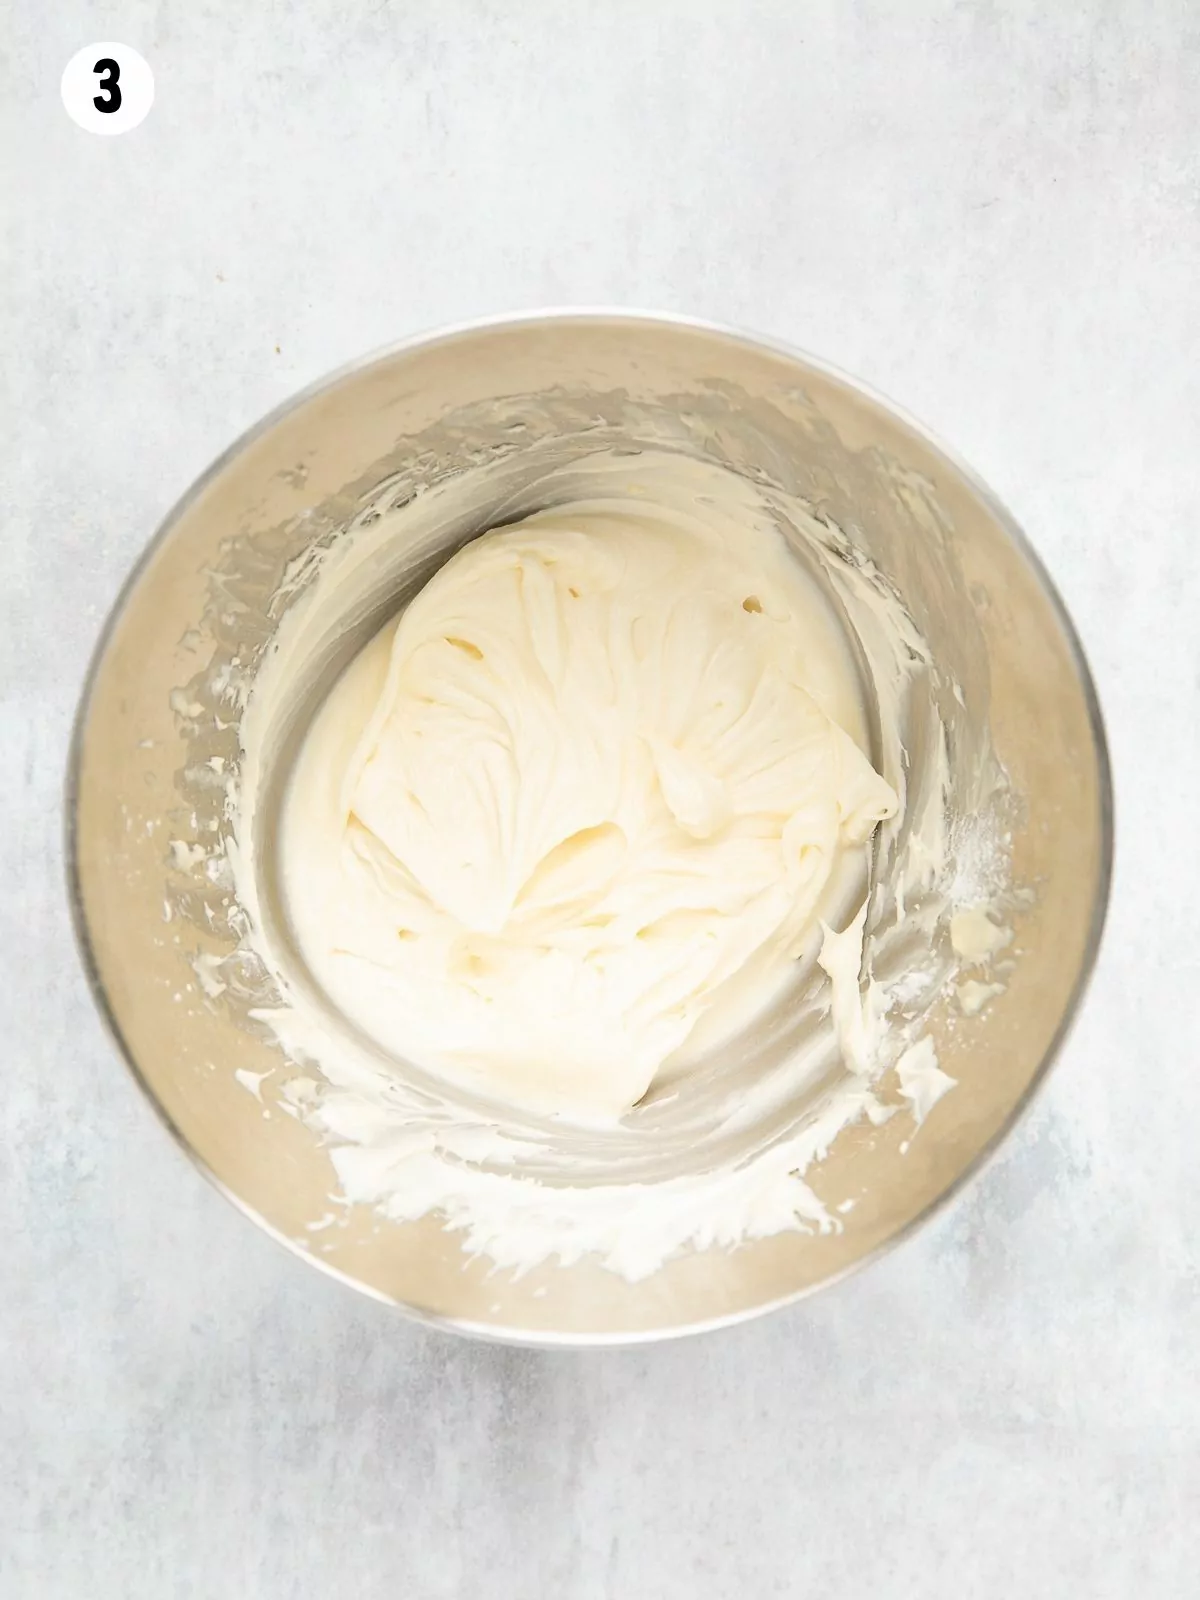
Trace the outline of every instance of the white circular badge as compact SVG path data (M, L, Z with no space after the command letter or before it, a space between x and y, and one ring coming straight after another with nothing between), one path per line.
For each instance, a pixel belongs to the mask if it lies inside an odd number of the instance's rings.
M113 135L126 132L140 124L150 110L154 96L153 74L146 60L130 46L113 42L102 42L86 46L75 54L67 64L61 79L61 94L66 111L76 123L87 131L103 135Z

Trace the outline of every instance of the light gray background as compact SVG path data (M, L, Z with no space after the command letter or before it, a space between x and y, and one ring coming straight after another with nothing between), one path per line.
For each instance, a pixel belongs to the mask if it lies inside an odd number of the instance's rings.
M0 1596L25 1597L555 1596L1122 1597L1196 1594L1200 1489L1200 1081L1196 1066L1200 416L1200 11L1194 3L732 3L728 0L466 3L9 0L3 108L2 479L0 910L4 970L0 1096ZM1004 1155L953 1210L892 1258L814 1303L741 1331L633 1353L544 1355L477 1347L424 1331L322 1279L255 1233L177 1155L119 1066L83 989L63 906L58 800L71 707L102 615L157 520L217 451L291 391L369 347L454 318L551 303L603 300L731 320L814 350L892 394L960 448L1024 520L1082 628L1109 721L1118 785L1119 867L1106 947L1086 1009L1049 1089ZM138 131L105 141L68 122L57 81L76 48L107 37L139 47L157 75L157 104Z

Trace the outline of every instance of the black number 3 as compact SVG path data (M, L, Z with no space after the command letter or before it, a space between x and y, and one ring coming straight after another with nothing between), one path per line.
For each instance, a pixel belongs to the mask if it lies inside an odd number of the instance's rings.
M105 93L93 97L93 103L101 113L114 113L119 110L122 103L122 92L119 86L119 76L120 70L118 62L110 58L104 58L94 63L93 72L101 75L100 86Z

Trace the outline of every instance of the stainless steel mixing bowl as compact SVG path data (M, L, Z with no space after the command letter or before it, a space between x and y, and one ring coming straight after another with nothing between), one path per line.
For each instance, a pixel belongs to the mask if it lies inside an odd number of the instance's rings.
M973 474L910 420L861 386L809 358L708 325L623 314L568 313L491 322L408 343L346 369L275 412L220 458L171 513L121 594L104 629L81 704L70 763L68 802L70 892L88 976L124 1058L178 1142L231 1200L281 1241L357 1288L445 1326L511 1340L555 1344L629 1342L721 1325L791 1302L850 1271L905 1235L959 1187L1011 1127L1060 1046L1096 956L1107 898L1112 848L1110 780L1099 709L1079 643L1058 597L1013 520ZM426 483L500 452L520 452L548 416L624 438L649 414L684 448L806 497L855 534L897 585L935 651L964 682L1022 803L1013 838L1013 873L1035 893L1018 931L1021 954L1005 990L982 1017L932 1017L942 1065L958 1082L905 1153L906 1119L847 1130L810 1181L828 1205L859 1195L839 1232L791 1234L671 1260L651 1278L631 1284L589 1263L543 1267L515 1279L468 1257L435 1217L401 1226L359 1209L340 1228L314 1233L334 1181L326 1152L302 1123L265 1110L235 1075L279 1066L277 1047L197 991L194 953L231 951L235 933L181 882L168 840L196 822L203 799L189 686L218 650L251 661L280 614L271 597L293 560L344 526L370 491L392 472ZM221 585L233 553L267 599L256 613Z

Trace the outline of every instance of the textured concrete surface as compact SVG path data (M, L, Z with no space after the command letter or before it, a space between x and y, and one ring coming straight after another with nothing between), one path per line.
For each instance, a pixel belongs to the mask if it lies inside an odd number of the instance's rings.
M4 1063L0 1076L0 1593L5 1600L187 1596L632 1596L1194 1596L1200 1496L1200 1101L1194 1022L1200 492L1200 14L1189 0L715 4L705 0L397 4L8 0L0 248L5 582L0 590L0 853ZM557 1356L474 1347L422 1331L308 1272L232 1212L175 1153L115 1061L77 971L61 893L59 794L69 717L93 637L123 575L162 513L216 452L286 394L363 349L451 318L568 300L636 303L723 318L795 341L868 378L955 442L1024 520L1080 623L1110 720L1121 840L1110 932L1089 1003L1049 1089L1007 1152L951 1213L882 1265L805 1308L721 1337L632 1353ZM77 47L109 37L140 48L157 76L155 109L135 133L103 141L66 119L57 80Z

